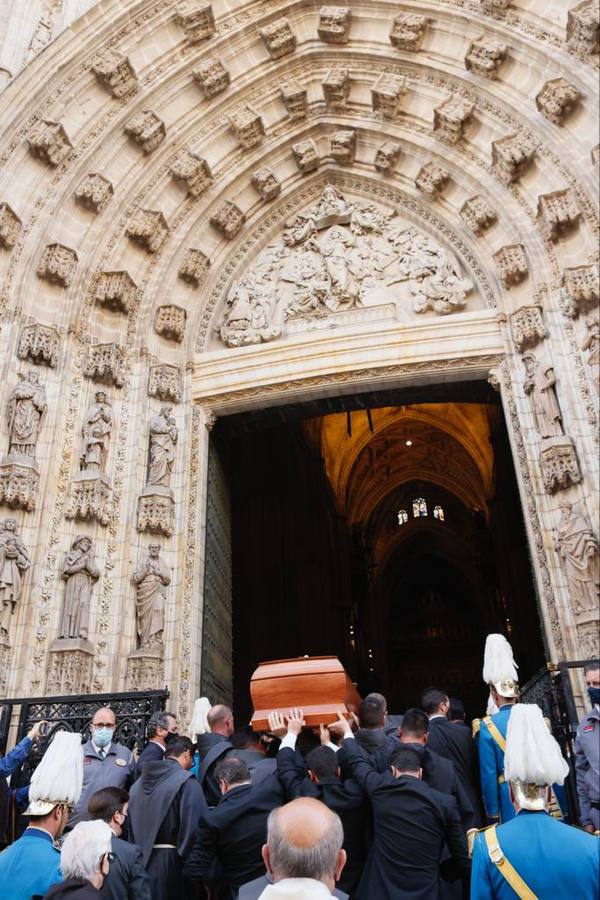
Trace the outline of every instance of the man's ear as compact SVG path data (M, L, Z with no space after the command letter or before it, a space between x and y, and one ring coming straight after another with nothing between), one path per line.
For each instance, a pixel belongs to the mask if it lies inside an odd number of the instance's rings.
M265 843L262 847L262 857L268 874L273 878L273 871L271 867L270 859L270 855L268 845Z
M317 784L318 783L318 779L316 775L312 770L308 769L307 773L310 780L313 784Z
M399 777L399 773L396 767L392 765L391 766L391 771L393 775L394 778L398 778Z
M427 744L429 737L429 732L426 732L424 735L424 744Z
M226 781L222 778L220 779L219 780L219 787L221 794L221 795L225 795L227 793L228 789L228 785Z
M336 866L334 874L334 879L337 883L339 881L342 871L346 863L347 857L346 851L344 849L340 849L337 859Z
M423 770L421 767L419 770L418 768L417 777L422 780Z
M336 777L339 779L341 779L341 769L338 765L336 772Z

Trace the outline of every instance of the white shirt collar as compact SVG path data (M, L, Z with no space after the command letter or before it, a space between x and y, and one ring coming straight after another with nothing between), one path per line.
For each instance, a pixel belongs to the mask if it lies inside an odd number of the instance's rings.
M95 744L92 738L91 742L97 755L98 755L102 750L105 758L108 754L112 745L112 742L102 748Z
M436 718L445 718L447 717L442 714L438 713L439 714L434 714L430 716L429 717L430 721Z

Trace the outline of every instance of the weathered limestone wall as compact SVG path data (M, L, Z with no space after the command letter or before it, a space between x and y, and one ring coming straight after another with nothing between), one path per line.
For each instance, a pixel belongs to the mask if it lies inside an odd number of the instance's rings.
M15 412L15 388L34 370L45 392L45 415L21 397L23 419L5 418L0 435L0 512L17 519L22 587L0 643L0 689L15 694L169 685L186 716L200 683L209 430L216 416L238 409L371 386L494 375L507 414L550 655L555 660L597 653L596 626L598 448L597 101L598 25L595 4L436 2L399 5L379 0L332 7L289 0L226 3L104 0L97 4L15 4L3 21L0 65L11 71L0 97L0 346L2 371L0 405ZM42 14L53 15L53 40L21 68ZM9 452L32 424L36 439L28 454ZM75 612L72 637L62 637L66 593ZM584 546L583 577L570 564ZM72 546L78 535L89 535L93 546ZM153 622L146 608L153 597L158 611ZM0 544L15 547L5 528Z

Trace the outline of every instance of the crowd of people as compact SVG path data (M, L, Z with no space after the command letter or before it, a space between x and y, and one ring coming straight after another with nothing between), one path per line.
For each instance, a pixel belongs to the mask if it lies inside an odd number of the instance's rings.
M25 760L40 732L37 725L0 763L0 840L10 808L26 803L27 828L0 855L0 896L5 900L99 900L309 900L333 896L362 900L434 900L438 898L538 898L596 900L600 894L600 661L587 666L586 679L592 708L579 725L575 763L581 820L569 824L563 784L570 769L537 704L518 703L517 671L510 646L502 635L487 636L482 676L490 689L488 712L469 729L462 704L433 686L423 693L420 706L390 717L383 695L368 694L356 712L341 710L336 722L308 729L301 709L271 712L268 732L257 734L248 726L236 730L231 709L198 699L188 735L180 734L175 714L157 711L148 722L146 745L137 759L129 748L115 741L116 717L110 707L95 710L85 744L80 735L57 730L28 786L12 794L5 778Z

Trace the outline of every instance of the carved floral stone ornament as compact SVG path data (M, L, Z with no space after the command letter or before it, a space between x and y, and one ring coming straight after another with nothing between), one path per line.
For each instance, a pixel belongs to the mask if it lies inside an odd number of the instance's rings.
M281 183L277 178L273 171L268 167L264 167L252 173L251 180L252 185L264 201L269 201L274 199L281 193Z
M534 347L548 335L545 327L542 308L536 304L531 306L525 306L520 308L510 316L511 327L515 344L520 352L528 348Z
M33 156L52 166L57 166L67 158L73 147L62 124L49 120L41 120L33 126L27 139L30 151Z
M233 111L228 117L230 128L242 149L247 150L252 149L262 143L265 135L265 130L262 118L258 112L250 105L246 104Z
M459 214L465 223L471 230L474 234L479 235L492 226L497 221L497 216L495 211L484 197L480 195L477 195L468 199L463 205Z
M536 104L541 113L550 121L557 125L562 125L565 119L572 113L582 97L582 93L564 78L560 77L546 82L536 97Z
M584 312L594 308L600 299L600 273L597 265L585 265L581 266L565 268L563 272L563 311L569 318L576 318L580 312Z
M568 189L538 196L538 219L545 236L553 243L577 226L581 214L572 192Z
M45 365L54 368L58 365L60 357L61 341L62 337L61 333L56 327L43 325L30 319L28 323L22 328L17 351L17 356L21 359L26 359L36 364Z
M280 90L281 97L289 116L293 120L300 120L306 118L308 111L307 89L302 86L297 80L290 80L281 85Z
M356 154L356 131L352 129L345 129L347 130L337 131L331 136L330 147L330 153L334 160L340 165L351 165L354 161Z
M124 349L114 342L104 344L100 343L92 343L89 348L84 366L83 374L96 382L122 387L124 383L125 357Z
M434 133L439 139L451 144L458 144L464 136L465 129L470 121L476 104L454 94L434 109Z
M201 196L212 184L214 180L211 170L206 160L194 154L189 149L183 149L173 161L170 168L170 172L173 177L184 184L189 194L195 198Z
M389 37L391 42L396 48L401 50L415 52L420 49L427 28L431 20L422 15L410 13L400 13L394 18Z
M452 253L401 219L395 210L378 206L369 202L346 199L336 187L327 184L317 205L288 222L281 239L267 246L242 278L231 286L227 295L225 313L217 329L221 340L230 347L271 341L311 320L348 321L368 310L376 314L382 310L393 317L408 319L415 313L434 312L442 316L464 308L474 284L464 276L459 263Z
M77 255L75 251L59 243L51 243L46 246L37 268L37 276L49 282L58 284L64 287L70 286L78 260Z
M303 175L309 174L317 170L320 164L320 159L315 141L311 139L308 139L297 143L292 146L292 151L298 168Z
M110 181L102 175L98 173L89 173L83 180L75 192L75 199L82 206L98 214L107 206L113 196L114 190Z
M600 45L600 31L598 6L597 0L584 0L568 11L567 32L567 46L574 54L584 59L590 55L597 53Z
M297 40L295 35L288 20L283 17L258 30L272 59L276 60L295 51L297 44Z
M506 185L519 181L532 162L535 152L535 148L531 146L527 138L518 132L492 142L492 169L500 180Z
M96 302L103 306L116 312L127 314L135 310L138 300L137 286L129 274L125 271L107 271L99 274L96 284L94 296Z
M319 14L318 34L321 40L327 43L338 44L344 44L348 42L349 38L352 16L350 8L340 6L326 5L321 7Z
M446 184L450 181L450 176L448 172L433 162L429 162L421 168L415 179L415 184L420 191L433 199L435 199Z
M181 265L178 271L178 276L184 281L198 287L205 281L210 267L210 258L198 248L188 248L185 254Z
M154 326L155 331L167 339L180 343L184 339L187 316L187 312L184 308L172 304L159 306L156 312Z
M493 254L498 268L499 275L505 287L509 288L523 281L527 276L529 271L524 248L522 244L505 245Z
M226 90L230 83L231 78L229 72L221 61L213 56L200 62L197 68L194 69L193 76L199 85L206 99L209 99Z
M391 174L395 167L401 154L401 146L399 143L387 141L380 145L376 153L374 161L374 167L380 172L384 174Z
M597 393L600 395L600 320L597 312L595 315L591 315L585 318L586 334L584 340L581 346L581 350L587 353L587 361L590 368L593 382Z
M484 35L478 39L470 43L465 56L465 67L476 74L489 79L494 79L502 63L507 58L508 46L488 36Z
M144 110L131 119L125 127L125 131L128 136L140 146L145 154L149 154L159 146L166 137L166 129L162 120L152 110Z
M350 94L350 77L348 68L342 68L338 69L331 69L326 75L322 83L324 99L327 106L333 109L343 109L347 104Z
M169 227L162 212L152 210L138 209L127 226L127 234L130 239L142 247L149 253L154 253L159 250L169 233Z
M203 41L211 37L216 32L215 21L211 2L197 2L197 0L183 0L176 5L177 19L184 32L186 40L192 44Z
M22 225L21 221L9 204L2 202L0 205L0 247L10 250L15 245L19 238L22 230Z
M394 119L399 111L402 98L406 92L406 78L383 71L371 89L372 107L374 112L381 114L382 118L387 119Z
M93 64L92 68L102 86L115 98L121 98L134 94L139 88L139 83L135 72L127 56L119 56L116 52L108 51Z
M158 363L150 366L149 374L148 395L159 399L163 401L171 401L175 403L181 403L183 392L183 379L180 367L175 365Z
M230 201L225 201L213 214L210 219L211 224L229 240L233 239L240 231L246 220L245 215L237 205Z

